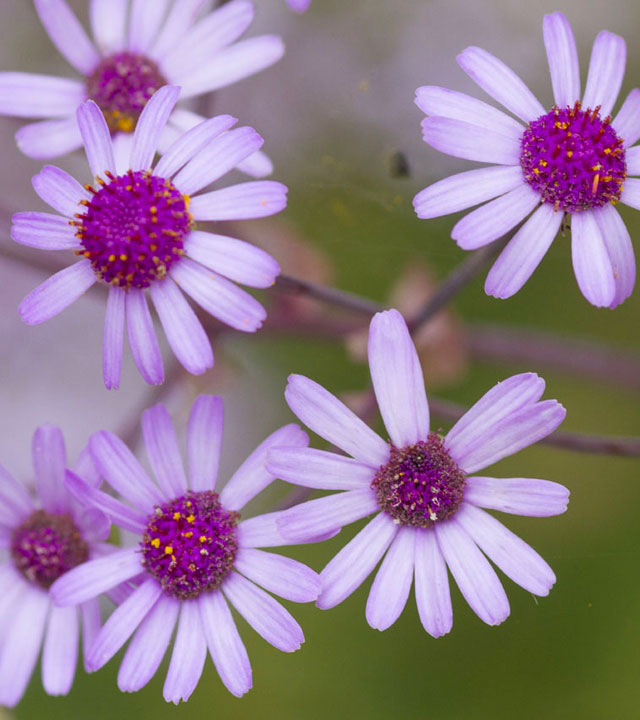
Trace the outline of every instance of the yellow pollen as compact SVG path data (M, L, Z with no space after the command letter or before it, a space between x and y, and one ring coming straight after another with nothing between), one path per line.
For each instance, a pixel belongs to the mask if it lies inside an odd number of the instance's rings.
M186 519L188 523L193 523L195 520L195 516L192 514L190 514Z
M203 535L199 537L200 544L206 542L207 539L205 535L204 537Z
M113 254L111 254L110 256L109 254L108 261L110 262L114 262L116 258L117 257Z
M173 517L174 520L179 520L181 516L180 512L174 512Z
M605 148L603 152L608 155L609 154L611 154L611 148Z
M569 150L568 152L567 150L567 157L571 158L573 154L573 151Z
M151 206L150 209L151 214L156 214L157 212L157 207L155 206Z
M122 254L119 256L121 261L126 261L128 257L126 254Z
M165 546L164 550L165 554L169 554L167 555L173 554L173 547L171 546Z
M540 166L546 167L548 164L549 163L545 160L541 159L539 163Z
M190 538L193 536L193 532L191 531L187 531L189 532L182 533L183 537Z
M159 538L154 538L151 542L150 544L154 547L157 548L159 548L160 544L160 542Z

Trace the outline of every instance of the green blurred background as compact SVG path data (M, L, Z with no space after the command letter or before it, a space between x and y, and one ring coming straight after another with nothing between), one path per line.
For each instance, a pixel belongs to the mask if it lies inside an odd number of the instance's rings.
M69 698L46 697L37 670L25 698L9 717L25 720L204 718L283 720L302 718L524 718L638 718L640 697L640 477L638 460L581 454L535 446L494 466L493 475L542 477L568 485L572 494L567 514L547 519L501 516L507 526L535 547L553 567L559 580L548 598L536 598L503 577L512 608L510 619L496 629L483 625L453 586L454 625L450 635L434 640L422 630L412 596L400 620L384 634L369 628L363 615L370 581L333 611L287 604L305 630L306 644L292 656L274 650L237 617L253 665L254 689L239 701L221 685L210 660L191 701L176 708L161 699L166 662L148 687L130 696L116 690L116 676L121 654L95 676L79 671ZM551 97L541 33L542 13L562 8L574 23L585 78L590 43L602 26L625 35L630 48L624 94L636 84L640 69L636 40L640 10L632 0L524 4L498 0L478 3L396 0L316 0L307 16L292 16L280 0L258 0L257 30L282 33L289 49L285 61L260 76L220 93L213 101L216 111L234 113L264 133L280 179L290 185L290 205L283 217L260 225L267 237L285 233L299 248L312 247L321 255L287 262L303 277L326 265L333 285L384 302L411 265L425 265L439 281L467 256L448 238L456 216L434 221L417 221L410 202L415 193L429 182L472 165L444 157L422 144L413 93L419 84L439 84L471 92L472 86L455 64L455 54L469 43L488 48L514 67L548 106ZM467 364L454 378L437 381L437 396L469 405L498 380L520 371L538 371L547 381L546 397L558 398L568 410L564 430L597 434L640 435L639 382L631 390L606 368L598 380L536 362L480 357L467 342L468 332L481 333L484 326L551 331L559 341L587 340L634 356L640 368L640 291L614 312L589 307L578 291L571 267L569 238L559 238L533 278L515 298L501 302L484 296L482 275L455 300L457 350ZM367 389L367 365L353 360L341 342L327 340L313 330L317 323L367 323L336 310L307 310L302 320L305 339L265 331L252 338L227 335L216 345L217 365L204 379L184 379L166 399L176 416L183 419L195 392L223 393L229 422L225 439L230 469L269 431L292 419L281 395L289 372L311 376L337 394ZM79 384L65 384L66 401L46 394L51 380L30 403L22 403L9 388L39 381L37 364L26 379L19 375L6 344L3 353L2 463L27 467L31 431L44 420L60 423L76 452L99 426L120 429L150 396L129 365L127 385L120 393L89 394L80 389L99 382L100 322L71 315L54 328L61 333L70 322L68 355ZM4 0L0 15L3 38L2 69L58 70L69 74L48 44L26 0ZM8 166L0 178L13 210L36 208L28 183L38 164L19 157L10 140L18 123L2 119L0 139ZM353 525L325 544L294 549L289 553L319 570L358 529ZM17 279L13 267L3 295L10 308L40 279L33 273ZM13 348L30 343L39 329L24 330L13 317L7 332ZM406 154L411 172L408 178L394 177L389 164L398 150ZM634 238L640 237L638 213L621 209ZM267 496L274 503L286 495L287 489L277 485ZM262 233L247 225L246 234L260 244ZM59 163L81 169L82 158ZM96 333L96 342L87 350L86 334ZM255 510L271 509L264 499ZM85 2L73 6L86 14Z

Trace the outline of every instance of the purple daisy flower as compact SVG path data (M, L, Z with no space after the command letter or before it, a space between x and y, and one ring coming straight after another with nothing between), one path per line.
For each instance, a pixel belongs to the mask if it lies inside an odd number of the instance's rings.
M139 536L139 544L86 564L67 574L51 588L56 602L62 606L88 601L123 581L136 578L140 584L107 621L90 650L88 662L92 671L100 668L133 636L119 670L118 683L122 691L137 691L155 674L177 625L173 651L164 687L164 699L176 703L189 697L198 683L208 650L224 684L237 697L248 691L252 685L249 659L230 612L228 601L266 641L285 652L297 650L305 639L297 622L265 589L294 602L308 602L316 599L320 588L318 576L306 566L289 558L255 548L286 545L276 528L277 512L240 520L240 510L276 478L264 467L268 450L279 445L306 446L308 438L297 425L286 425L269 436L245 461L218 494L216 485L223 426L223 406L220 398L202 395L196 399L188 422L187 445L189 480L184 471L171 419L162 404L146 411L141 421L148 458L158 481L154 483L121 440L109 432L94 433L88 446L99 472L133 508L94 488L69 471L67 484L78 497L104 511L117 525Z
M335 397L309 378L291 375L285 396L293 412L316 433L352 457L303 447L274 449L269 453L268 468L284 480L310 488L346 491L309 501L284 512L277 523L283 535L294 543L339 530L342 526L375 513L375 517L321 571L322 590L317 603L320 608L333 608L358 588L384 556L369 596L365 615L370 625L382 631L392 625L404 609L414 577L416 601L423 626L434 637L450 631L453 617L447 573L447 566L469 605L486 624L499 624L509 615L509 603L500 581L485 555L515 582L536 595L546 596L556 579L546 561L481 507L529 516L548 516L565 512L569 492L561 485L544 480L524 478L499 479L475 475L478 471L550 434L563 420L566 410L554 400L539 401L546 383L531 372L514 376L496 385L459 420L444 438L430 430L428 406L419 359L403 318L396 310L377 313L370 324L369 364L376 397L390 439L387 443Z
M630 147L640 138L640 90L633 89L612 121L611 113L621 87L627 51L623 38L603 30L593 45L586 88L581 97L578 57L573 33L566 17L558 12L544 17L543 28L555 103L547 112L517 75L493 55L477 47L469 47L456 58L464 71L489 95L519 119L514 118L481 101L458 92L434 86L420 87L416 94L416 103L428 116L422 123L424 141L439 150L453 156L496 165L457 174L426 188L414 198L414 207L420 219L438 217L490 201L463 217L453 228L452 237L462 249L472 250L491 243L528 218L501 253L486 278L485 291L496 298L508 298L517 292L531 276L554 240L566 216L571 217L572 261L578 285L585 298L595 306L615 308L631 294L635 281L635 260L629 233L614 206L618 201L640 209L640 179L627 177L640 175L640 146Z
M82 81L27 73L0 73L0 114L28 118L54 118L24 126L16 135L18 146L27 155L37 158L53 158L79 148L82 143L75 116L76 108L87 99L93 99L104 114L116 144L125 156L141 113L149 99L160 87L170 84L181 86L183 100L222 88L270 66L283 56L284 49L280 37L265 35L236 42L249 27L254 17L254 5L246 0L235 0L197 20L195 19L206 0L132 0L90 0L89 11L94 43L87 35L65 0L34 0L36 9L49 36L65 59L83 76ZM178 134L204 119L188 111L176 110L171 116L165 132L159 140L162 152ZM241 168L255 177L270 173L272 163L262 154L245 160Z
M286 186L272 181L251 181L196 195L258 149L264 141L251 127L228 130L237 120L225 114L203 122L175 141L155 167L151 167L158 140L178 97L179 88L167 86L158 90L146 105L137 124L126 172L117 173L110 133L102 112L93 101L84 102L78 110L78 121L95 184L83 187L59 167L47 166L32 180L35 189L42 199L62 215L43 213L18 213L13 217L12 238L20 243L45 250L74 249L80 260L46 280L23 300L18 311L27 324L39 324L60 313L98 280L109 284L104 336L104 378L107 388L118 388L120 380L125 320L133 357L144 379L153 385L163 382L163 363L145 294L148 289L171 348L186 370L200 375L213 365L213 351L202 325L180 291L179 286L207 312L228 325L244 332L256 332L267 315L261 304L231 280L262 289L273 284L280 268L269 254L241 240L196 230L194 221L240 220L274 215L286 206Z
M0 565L0 705L13 706L19 702L30 679L42 646L42 680L45 691L51 695L64 695L70 691L76 669L79 633L82 625L85 665L89 647L101 626L97 600L91 599L62 608L53 605L49 590L55 580L89 559L109 552L109 547L103 544L110 532L110 522L100 510L84 508L69 495L64 485L66 454L61 430L50 425L36 429L33 440L33 457L38 499L34 500L25 488L0 465L0 545L8 554ZM99 479L86 452L76 464L76 471L82 474L88 487L96 488Z
M291 10L299 13L303 13L307 11L311 4L311 0L287 0L287 3Z

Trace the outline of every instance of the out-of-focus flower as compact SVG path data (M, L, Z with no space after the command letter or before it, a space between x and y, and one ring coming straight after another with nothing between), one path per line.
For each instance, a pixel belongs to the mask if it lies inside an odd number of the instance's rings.
M629 234L614 205L619 201L640 210L640 179L627 177L640 174L640 146L630 147L640 138L640 90L632 89L613 121L610 115L619 93L625 68L626 50L624 39L604 30L597 36L593 47L586 88L581 99L578 57L574 37L568 20L559 12L544 17L543 32L556 104L547 112L517 75L493 55L477 47L469 47L457 57L461 68L488 94L519 119L514 118L478 100L458 92L434 86L420 87L416 95L416 103L428 116L422 123L424 141L440 151L458 157L496 165L465 172L438 182L417 194L413 202L419 218L434 218L490 201L462 218L454 227L451 235L462 249L472 250L493 242L531 215L506 246L486 277L485 292L501 299L514 295L530 277L556 236L566 216L571 216L572 256L574 270L581 292L592 305L614 308L632 293L636 274L634 254Z
M101 511L81 506L66 490L64 480L67 461L62 431L52 426L42 426L35 432L33 440L33 460L38 496L36 500L0 465L0 546L8 551L9 556L0 566L0 705L13 706L19 702L30 679L42 646L42 680L45 691L51 695L67 695L73 682L77 661L79 633L82 625L85 666L89 646L95 638L100 626L99 608L96 599L91 599L62 608L54 606L50 596L50 588L54 581L90 558L104 556L108 548L101 542L108 538L111 524ZM95 489L99 480L89 456L84 453L75 468L85 479L87 486Z
M269 436L247 459L218 494L216 485L223 426L223 408L221 398L203 395L195 401L188 423L187 446L190 476L185 475L171 419L162 404L144 412L142 426L146 448L157 482L152 481L122 441L108 431L94 434L88 445L98 471L133 508L94 488L69 471L66 483L77 496L105 512L117 525L138 535L140 544L76 568L51 587L55 600L63 607L95 598L123 580L138 578L139 586L114 612L99 633L89 652L88 665L94 671L103 666L133 635L119 671L118 684L122 691L137 691L155 674L177 625L176 637L164 689L164 699L176 703L189 697L198 683L208 651L225 686L238 697L249 690L252 683L249 659L229 609L228 601L267 642L288 653L298 649L305 638L297 622L277 601L258 586L296 603L315 600L320 588L318 576L306 566L289 558L255 549L286 545L276 528L277 512L240 520L240 510L276 478L265 467L267 450L280 445L304 447L309 440L297 425L286 425Z
M284 49L280 37L265 35L236 42L253 21L254 5L247 0L235 0L195 21L205 0L175 0L171 6L169 0L113 0L91 0L89 7L91 27L95 43L91 41L65 0L34 0L37 12L51 39L65 59L83 76L82 81L28 73L0 72L0 114L28 118L54 118L24 126L15 136L19 147L27 155L37 158L53 158L79 148L82 142L75 115L77 107L87 99L93 99L102 110L120 153L126 155L131 144L131 135L148 100L161 87L168 84L181 85L183 101L222 88L268 67L282 57ZM166 149L177 133L185 131L204 119L189 111L177 109L172 115L160 143L160 151ZM255 177L271 172L271 162L260 152L242 163L241 169Z
M181 293L178 285L203 309L226 324L244 332L255 332L267 314L260 303L230 280L261 288L272 285L279 271L278 263L264 251L240 240L195 230L193 222L243 219L270 216L286 206L286 186L272 181L251 181L193 196L228 172L261 147L263 140L251 127L228 130L237 121L226 114L205 120L174 142L154 168L152 164L159 137L178 98L179 88L166 86L157 91L144 108L136 128L126 172L118 174L110 134L103 114L92 100L82 104L78 111L78 121L95 183L84 188L64 171L48 165L33 180L36 193L63 216L44 213L19 213L13 217L12 238L18 242L45 250L73 248L81 260L51 277L23 299L18 311L27 324L40 324L64 310L98 280L109 285L104 336L104 378L107 388L117 388L120 380L125 320L133 357L146 382L157 384L163 381L163 363L144 292L148 288L171 348L184 367L193 374L201 374L214 364L210 342L198 318Z
M311 0L287 0L287 3L290 8L291 9L296 12L303 13L307 11L311 4Z
M371 514L376 516L326 566L321 574L322 590L317 605L322 608L335 607L360 586L384 556L369 596L365 616L372 627L383 630L392 625L404 609L414 577L416 601L425 631L437 637L450 631L453 619L447 571L448 567L469 605L484 622L495 626L509 615L509 603L500 581L485 555L515 582L536 595L547 595L556 578L546 561L481 507L522 515L547 516L562 513L567 507L568 491L560 484L538 479L477 477L476 472L548 435L563 421L565 410L556 400L539 401L546 384L535 374L516 375L496 385L459 420L444 438L430 431L429 411L419 359L402 316L395 309L377 314L370 323L369 362L376 398L391 441L386 442L328 391L306 377L291 375L285 396L292 410L307 426L351 457L308 448L279 448L269 452L268 468L284 480L311 488L346 491L309 501L284 512L277 522L283 536L295 543L328 534Z

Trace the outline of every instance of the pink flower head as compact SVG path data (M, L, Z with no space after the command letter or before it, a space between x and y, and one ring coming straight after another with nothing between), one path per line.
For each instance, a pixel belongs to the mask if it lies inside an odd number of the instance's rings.
M229 602L265 640L284 652L296 651L305 639L299 624L277 601L262 588L294 602L308 602L317 599L320 584L316 573L295 560L256 549L286 545L276 526L277 512L241 520L240 511L276 477L265 468L267 450L282 445L302 448L309 440L297 425L287 425L274 432L249 456L222 489L216 486L223 428L223 407L220 397L198 396L190 415L187 434L188 476L184 471L173 426L165 407L158 405L143 414L142 427L148 457L156 477L154 483L121 440L109 432L95 433L88 446L99 472L129 505L97 490L69 471L67 481L71 490L85 502L105 512L116 525L139 536L137 545L78 567L52 586L53 598L63 607L91 600L120 582L135 580L138 588L118 607L100 631L89 652L88 665L92 671L103 667L133 635L118 673L119 689L131 692L140 689L154 676L176 631L169 668L164 687L164 699L176 703L188 699L199 681L208 651L225 686L238 697L252 688L251 664L229 609Z
M146 298L148 290L172 350L185 368L193 374L201 374L213 365L213 354L207 334L179 288L185 291L204 310L227 325L244 332L256 332L267 314L261 304L232 281L259 288L270 287L280 271L277 262L263 251L243 241L194 229L197 221L237 220L269 216L285 208L287 187L273 181L251 181L204 193L200 191L226 174L262 146L263 139L249 126L230 130L236 119L224 114L204 121L177 139L154 167L153 162L158 141L181 90L168 85L158 90L144 108L136 127L130 154L123 162L127 170L118 172L112 141L103 113L93 101L84 102L78 110L78 123L95 183L84 187L61 169L47 165L32 181L39 196L60 214L18 213L13 217L12 238L20 243L46 250L73 249L80 260L49 278L22 301L18 311L27 324L39 324L58 314L99 280L109 286L104 333L104 378L107 388L119 387L125 324L134 360L145 380L156 385L163 381L163 362Z
M578 57L573 33L566 17L558 12L544 17L543 31L554 95L554 106L547 111L515 73L494 56L478 47L469 47L458 56L458 64L491 97L506 108L512 115L458 92L434 86L420 87L416 94L416 103L428 116L422 123L424 141L445 154L493 165L459 174L433 184L416 195L414 205L419 218L437 217L485 203L462 218L454 227L451 235L462 249L472 250L491 243L525 221L501 253L486 278L485 291L496 298L511 297L525 284L544 256L564 222L570 218L573 267L581 293L595 306L614 308L632 294L636 272L634 254L629 234L614 205L618 202L640 209L640 170L640 146L631 147L640 137L640 89L632 90L613 119L611 113L619 93L625 69L626 49L623 38L603 30L595 39L585 91L581 95Z
M322 589L317 603L320 608L333 608L356 590L382 560L369 595L365 616L372 627L383 630L391 626L403 611L414 579L417 605L424 630L437 637L450 631L453 619L447 567L473 611L490 626L502 623L510 613L505 592L487 557L515 582L536 595L547 595L556 578L544 559L482 508L529 516L548 516L565 512L569 491L559 484L539 479L519 478L499 479L475 473L550 434L563 420L566 410L554 400L539 401L546 383L532 372L514 376L491 388L443 437L431 430L428 405L418 356L402 316L395 309L374 315L369 336L369 364L376 397L390 440L386 442L329 392L306 377L291 375L285 396L293 412L315 432L349 456L302 447L272 449L267 467L284 480L311 488L343 491L301 504L284 512L277 523L284 537L295 543L335 532L350 523L371 515L375 516L321 571Z

